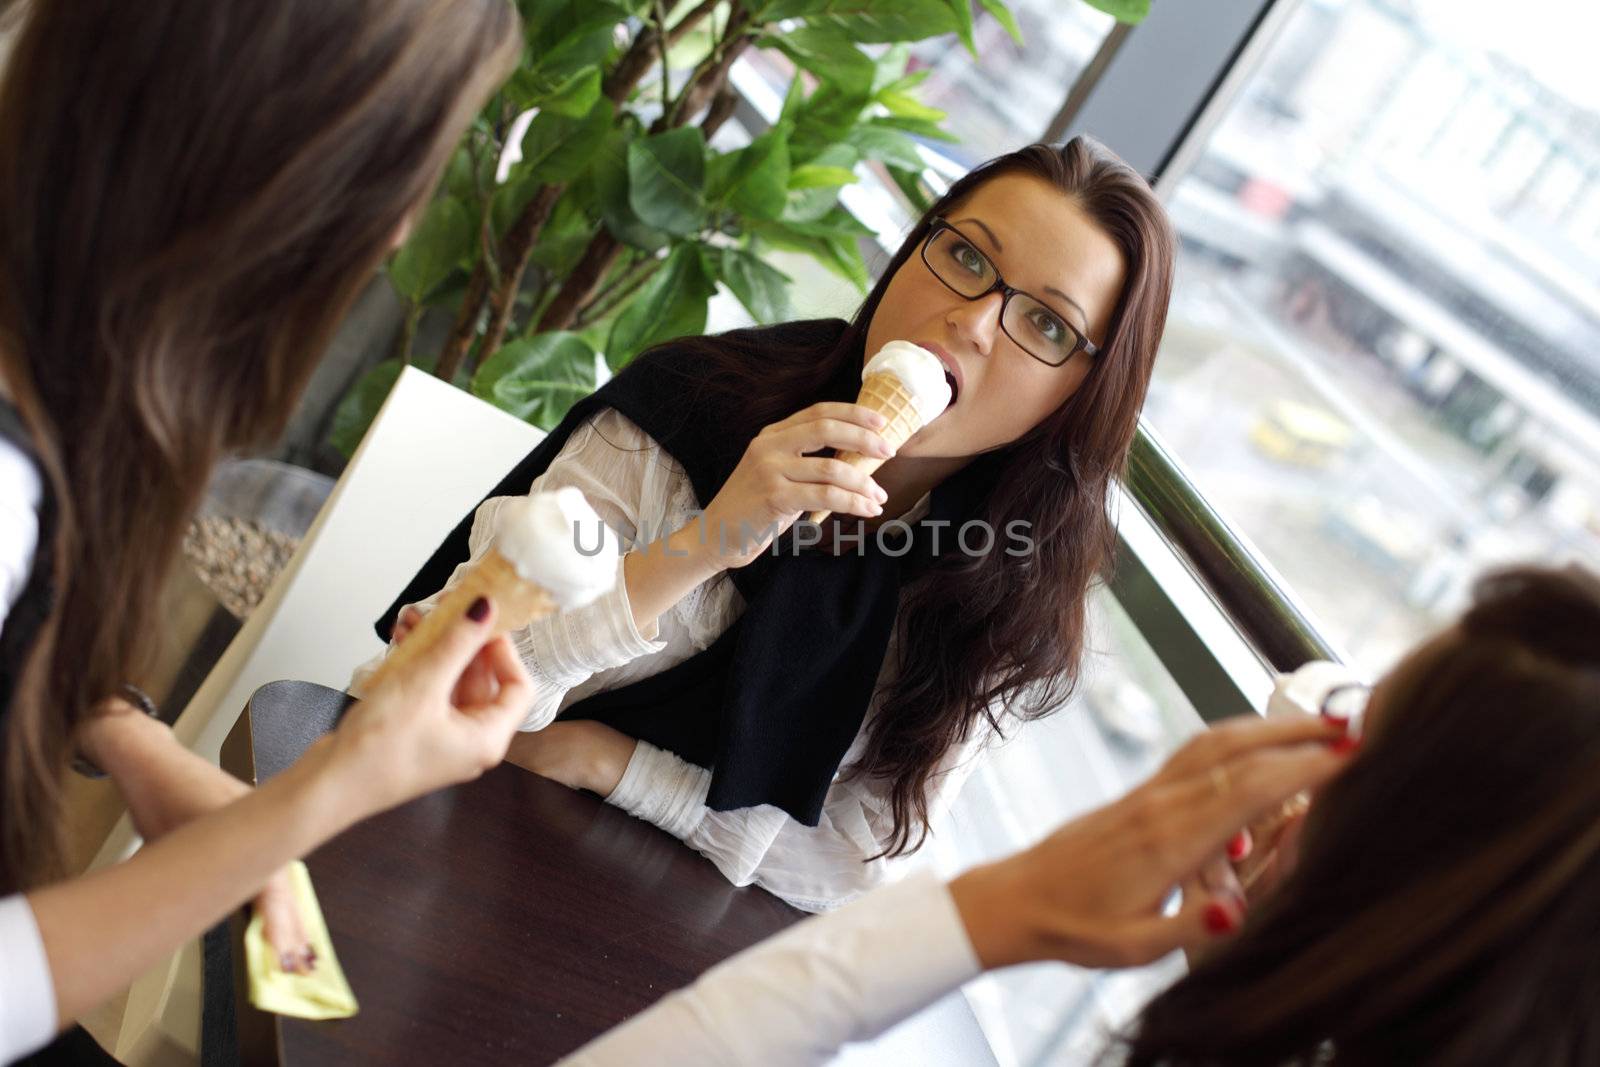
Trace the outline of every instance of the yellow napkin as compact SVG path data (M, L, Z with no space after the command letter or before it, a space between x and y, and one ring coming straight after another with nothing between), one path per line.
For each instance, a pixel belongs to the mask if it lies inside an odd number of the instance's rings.
M356 1014L358 1005L337 961L326 926L305 865L297 860L290 867L295 903L310 944L316 954L316 965L309 974L293 974L282 971L276 952L264 937L262 916L252 915L244 937L251 1003L260 1010L288 1016L316 1020L346 1018Z

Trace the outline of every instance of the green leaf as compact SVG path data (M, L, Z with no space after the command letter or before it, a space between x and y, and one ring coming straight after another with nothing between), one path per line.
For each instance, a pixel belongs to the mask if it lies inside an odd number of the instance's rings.
M758 47L777 47L799 67L810 72L821 81L835 83L845 93L856 95L869 95L877 72L877 62L860 50L852 39L836 28L806 25L782 34L763 38L757 42Z
M587 190L572 186L557 201L548 220L540 231L538 239L530 255L531 261L557 277L563 277L571 271L587 247L598 227L582 206Z
M831 83L823 83L796 109L794 131L790 141L791 161L797 164L811 161L817 154L842 141L861 120L863 111L871 101L865 94L847 94Z
M577 72L542 99L539 106L548 111L552 111L571 118L583 118L591 111L600 96L602 80L600 67L594 66Z
M679 236L690 236L698 233L703 224L706 210L703 194L705 182L705 143L703 133L696 127L684 127L630 143L627 150L629 204L638 218L647 224Z
M548 431L553 430L573 404L593 391L596 383L594 350L578 335L565 332L550 332L519 339L503 346L481 365L471 382L470 389L473 394L518 417Z
M942 122L947 116L944 111L926 105L909 93L897 90L886 90L878 95L877 99L893 117L915 119L935 123Z
M867 125L897 129L918 137L949 142L957 142L958 138L934 122L922 119L888 115L874 117L868 120Z
M706 319L706 304L715 291L698 244L684 243L674 248L668 258L616 319L606 344L606 357L612 369L619 369L641 351L666 340L702 333Z
M389 394L405 365L396 359L381 361L368 371L344 397L335 412L328 440L329 444L348 459L352 457L374 418Z
M789 291L792 280L750 252L734 248L719 249L718 276L758 323L785 322L790 316Z
M870 288L870 278L856 238L851 236L812 234L782 223L758 223L751 224L751 230L761 241L774 247L803 253L811 256L827 269L853 283L864 293Z
M522 159L512 170L519 179L525 176L536 178L541 183L566 183L581 177L603 146L612 126L613 110L609 100L599 99L584 117L573 119L555 112L541 112L530 124L521 146Z
M882 161L888 166L918 172L926 166L913 140L897 130L880 126L862 125L849 132L848 143L865 159Z
M1111 15L1120 22L1135 26L1148 16L1150 8L1150 0L1085 0L1089 5Z
M967 50L974 58L978 57L973 31L973 16L969 0L946 0L956 24L956 32Z
M816 220L794 221L787 220L783 223L790 231L818 236L835 236L855 238L866 237L875 237L875 232L842 206L836 205Z
M781 125L764 134L739 151L712 157L708 163L707 196L714 203L726 203L740 213L758 218L773 219L780 215L786 203L791 171L788 143L789 127Z
M390 263L388 276L398 293L419 304L459 265L470 257L474 248L472 215L461 201L447 195L432 202L414 231Z
M958 31L958 22L947 0L774 0L753 12L757 21L768 22L786 18L804 17L808 25L829 27L840 30L859 43L890 43L919 40Z
M984 10L998 21L1019 47L1024 45L1024 37L1015 17L1003 0L979 0L980 5Z
M817 188L834 188L855 183L857 177L851 168L824 165L812 163L795 168L791 174L789 184L790 190L799 190Z
M518 68L507 84L505 94L518 111L534 107L546 107L549 98L585 70L607 67L615 46L614 28L630 15L626 7L600 0L557 0L538 4L538 11L525 13L527 47ZM573 109L573 115L585 114L587 107Z
M785 208L780 218L787 222L808 222L820 219L827 215L837 204L840 186L853 183L854 176L852 168L857 160L855 150L846 144L835 144L816 156L815 162L796 168L792 174ZM833 180L842 175L848 175L848 181Z
M669 240L668 235L640 220L631 207L629 192L628 151L632 130L629 125L611 131L596 161L594 169L595 192L600 214L608 231L616 238L633 247L653 252L665 247Z
M914 170L903 169L895 166L887 167L890 177L905 196L917 215L926 214L934 201L922 185L921 176L924 168L920 166Z

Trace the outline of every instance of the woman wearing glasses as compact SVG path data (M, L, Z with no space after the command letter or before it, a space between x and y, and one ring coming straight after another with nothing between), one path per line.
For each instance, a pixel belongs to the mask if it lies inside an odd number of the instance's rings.
M1111 557L1107 490L1131 443L1166 316L1174 240L1164 212L1142 178L1096 143L1080 137L1062 146L1035 145L992 161L957 182L918 223L852 321L809 321L674 342L644 354L573 413L457 530L379 622L380 635L401 638L458 565L482 550L499 498L569 484L584 490L621 547L615 595L517 635L539 695L508 758L532 770L594 793L684 839L737 884L757 883L806 910L829 909L883 881L894 860L921 847L932 813L953 798L985 743L1005 726L1054 711L1074 685L1084 642L1086 594ZM892 339L916 342L943 361L954 398L871 477L832 458L828 450L887 456L880 417L854 403L864 360ZM795 520L816 509L835 513L824 530ZM583 546L598 545L598 532L577 532Z

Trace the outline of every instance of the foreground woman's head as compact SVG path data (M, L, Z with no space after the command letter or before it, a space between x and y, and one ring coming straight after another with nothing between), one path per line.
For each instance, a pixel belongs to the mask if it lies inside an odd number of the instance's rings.
M159 588L215 461L226 452L267 443L280 432L336 324L432 190L465 126L513 61L520 43L517 16L506 0L203 0L32 0L0 82L0 369L28 428L53 502L55 609L34 644L28 672L11 696L5 756L0 884L32 877L52 858L56 789L71 724L133 674L155 631Z
M1319 795L1304 831L1298 868L1231 944L1149 1005L1132 1045L1134 1063L1312 1063L1326 1043L1338 1063L1600 1063L1600 952L1600 695L1600 582L1581 570L1522 569L1493 575L1480 582L1473 605L1458 624L1413 652L1375 689L1362 750L1342 776Z

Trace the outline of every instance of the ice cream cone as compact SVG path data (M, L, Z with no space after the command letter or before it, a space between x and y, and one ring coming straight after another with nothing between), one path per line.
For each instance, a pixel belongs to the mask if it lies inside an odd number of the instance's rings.
M362 684L362 688L369 691L391 673L426 654L468 610L479 597L486 597L492 602L495 612L491 636L522 629L534 621L554 613L558 608L557 602L545 588L520 576L512 564L492 546L456 584L448 589L399 644L394 646L372 674Z
M881 414L887 419L887 425L880 433L894 451L898 451L923 425L922 414L912 393L896 375L889 373L873 373L864 380L856 403ZM837 458L869 476L888 460L852 452L839 452ZM812 523L822 523L830 511L815 511L808 517Z

